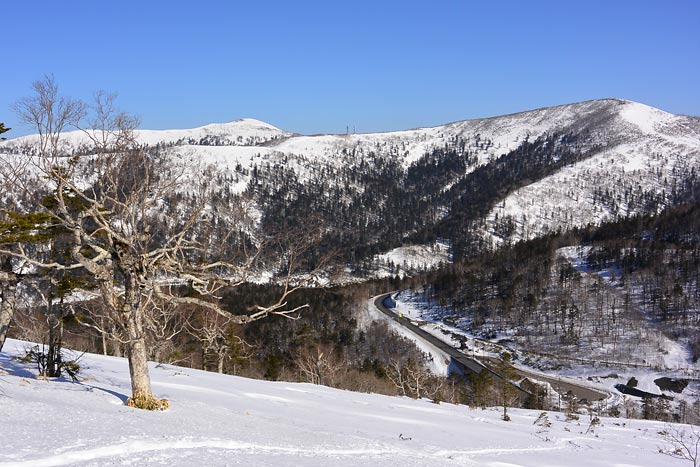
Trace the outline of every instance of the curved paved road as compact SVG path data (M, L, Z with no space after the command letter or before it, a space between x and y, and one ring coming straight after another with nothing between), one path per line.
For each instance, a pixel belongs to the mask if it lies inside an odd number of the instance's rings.
M466 355L451 345L424 330L418 326L412 323L410 319L397 315L384 305L384 300L392 294L384 294L373 298L375 307L389 318L395 321L422 339L428 342L451 357L456 363L465 369L470 372L479 374L485 371L491 374L491 376L501 380L505 380L502 376L481 362ZM516 384L506 380L510 384L519 392L520 396L523 400L530 396L530 393Z
M373 299L375 307L388 317L406 328L419 337L427 341L444 352L468 370L477 373L487 371L499 379L503 378L479 360L469 357L456 348L434 335L427 332L418 326L412 323L410 319L398 316L384 305L384 300L392 295L390 293L377 296ZM559 378L513 367L514 371L524 377L549 383L560 395L571 391L579 400L596 401L607 398L609 394ZM515 385L525 396L530 394L526 391Z

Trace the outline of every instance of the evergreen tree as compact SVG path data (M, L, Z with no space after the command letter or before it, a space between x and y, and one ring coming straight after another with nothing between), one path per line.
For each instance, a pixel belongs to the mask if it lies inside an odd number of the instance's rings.
M5 127L3 122L0 122L0 135L9 131L12 128L7 128ZM0 140L4 140L7 138L1 137L0 136Z

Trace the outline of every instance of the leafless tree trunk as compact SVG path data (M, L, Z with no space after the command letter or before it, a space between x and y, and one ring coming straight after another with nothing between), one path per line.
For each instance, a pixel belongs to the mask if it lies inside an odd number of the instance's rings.
M152 304L149 312L145 314L145 327L148 337L147 339L150 350L150 359L163 363L175 364L182 361L182 358L175 358L173 355L176 349L176 344L175 339L187 330L187 324L194 312L190 309L184 309L180 306L162 301L156 300Z
M397 390L399 395L404 396L408 396L407 389L407 383L404 369L400 363L396 360L391 360L387 370L387 376Z
M256 306L246 314L233 315L222 309L216 299L222 288L242 285L260 261L264 242L231 253L229 233L215 237L206 230L216 223L207 208L207 186L190 177L194 173L202 173L202 167L195 168L195 161L176 161L161 152L149 150L139 145L133 135L139 121L114 109L114 96L97 93L90 128L82 131L86 142L84 156L66 157L62 151L60 135L67 124L80 121L86 106L60 96L52 77L34 84L35 96L19 101L16 107L22 119L35 125L39 135L35 150L29 157L33 168L46 182L50 194L41 208L52 224L60 226L70 239L70 258L73 262L42 259L33 254L21 240L0 248L0 253L22 259L40 269L68 271L80 268L85 271L99 291L106 312L97 319L87 319L84 324L123 344L127 350L132 386L132 400L139 406L160 408L152 393L149 375L146 325L154 303L159 300L191 305L212 311L234 323L244 324L275 314L290 317L306 306L288 307L287 297L303 285L294 280L293 273L302 260L305 246L312 235L297 236L296 241L281 252L286 272L281 278L282 292L275 303ZM185 186L196 194L194 201L178 202L175 195ZM165 205L173 212L168 217L162 214Z
M107 337L107 333L101 333L100 335L101 339L103 354L103 355L107 356L108 354ZM104 330L104 319L102 319L100 323L100 325Z
M202 349L202 365L204 370L209 370L210 357L214 357L216 369L217 373L223 373L226 359L231 349L230 339L234 337L230 335L232 323L231 317L225 317L211 310L204 309L190 317L186 323L186 327L191 335L199 341Z
M32 96L20 100L14 105L14 109L22 121L36 127L39 135L38 151L51 161L58 156L60 135L68 125L79 120L84 112L83 105L77 101L61 97L58 93L58 89L52 76L46 76L43 80L35 81L32 86L34 92ZM14 295L18 282L17 276L13 272L10 258L17 255L0 255L0 257L5 258L0 276L0 294L2 294L2 302L0 306L0 351L3 347L14 312L16 299ZM30 162L28 158L21 159L14 158L1 161L0 178L5 189L16 191L34 192L36 187L29 188L28 169ZM0 232L1 237L5 232Z
M18 280L15 274L11 271L2 270L0 273L0 351L4 346L10 325L14 315L16 303L16 291Z
M397 389L400 395L413 397L418 399L423 397L434 398L438 393L442 387L443 381L438 379L425 368L418 363L410 361L403 365L399 362L391 359L387 373L387 376Z

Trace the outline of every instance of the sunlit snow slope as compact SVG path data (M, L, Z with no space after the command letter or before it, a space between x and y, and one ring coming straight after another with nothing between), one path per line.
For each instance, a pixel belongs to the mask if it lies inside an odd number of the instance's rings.
M565 422L563 414L549 413L550 429L533 424L540 412L511 410L512 422L501 422L499 409L482 410L427 401L348 392L307 384L257 381L164 365L151 365L154 392L170 400L171 408L164 412L139 411L122 405L129 393L128 367L125 359L85 354L82 358L83 376L81 382L35 380L33 369L14 360L29 344L9 339L0 357L0 419L4 428L0 453L0 466L44 466L159 465L182 466L200 465L297 466L538 466L681 466L687 464L658 453L662 423L603 418L602 424L587 433L588 417L582 416L580 422Z
M326 173L336 173L333 168L355 166L361 161L389 157L406 169L434 149L459 146L477 162L466 168L467 173L520 147L524 142L555 134L577 135L580 146L574 149L587 153L581 160L561 167L539 179L528 179L493 205L483 221L483 236L497 244L503 240L499 223L512 222L508 240L531 238L550 231L584 225L660 209L673 201L673 194L680 192L694 168L700 167L700 119L672 114L641 104L619 99L600 99L489 118L461 121L435 127L385 133L307 136L295 135L254 119L246 119L187 130L138 131L140 142L153 146L162 143L175 158L195 160L221 175L217 182L229 193L240 193L248 186L253 166L262 174L281 169L294 172L300 183L309 183ZM80 147L87 139L83 132L66 132L64 138L67 149ZM15 151L34 137L28 136L0 143L0 152ZM435 188L446 192L459 181L459 173L442 187ZM449 217L449 205L437 207ZM359 196L365 188L358 186L355 190Z

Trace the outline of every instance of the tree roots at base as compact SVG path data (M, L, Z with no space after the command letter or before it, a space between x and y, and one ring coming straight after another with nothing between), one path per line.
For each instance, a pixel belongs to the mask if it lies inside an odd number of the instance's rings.
M162 411L168 409L170 405L167 399L158 399L153 396L149 394L147 395L140 394L133 397L131 397L127 400L126 405L130 407L142 409L147 410L157 410Z

